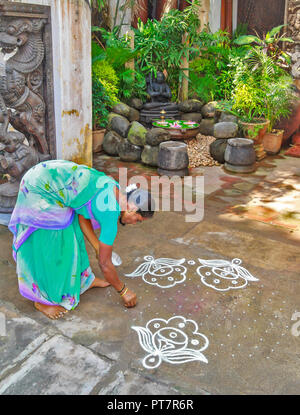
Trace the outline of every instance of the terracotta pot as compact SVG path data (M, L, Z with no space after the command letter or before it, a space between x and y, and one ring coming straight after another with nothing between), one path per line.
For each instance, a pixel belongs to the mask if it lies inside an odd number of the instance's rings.
M284 130L273 130L272 132L268 132L264 135L263 140L263 144L265 151L269 154L277 154L280 150L283 138L283 136Z
M264 136L267 130L267 128L269 124L269 120L257 120L257 122L249 123L244 122L240 121L240 126L241 124L245 137L246 138L251 139L257 144L258 144L262 143L263 139Z
M102 150L102 145L104 136L106 132L106 129L102 129L100 130L96 130L92 132L93 144L93 153L101 152Z
M256 155L257 160L261 160L266 157L266 153L263 146L262 141L263 143L263 138L267 130L269 124L269 120L262 120L257 119L256 122L250 123L248 123L240 121L240 125L241 125L245 138L252 139L254 142L254 147Z
M170 134L170 138L173 140L183 140L195 138L196 136L199 132L199 128L187 129L179 129L173 128L175 129L168 129L168 130Z

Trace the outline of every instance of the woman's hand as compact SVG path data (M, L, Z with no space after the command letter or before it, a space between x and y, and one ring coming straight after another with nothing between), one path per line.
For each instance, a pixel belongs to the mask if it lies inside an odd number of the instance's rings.
M122 298L124 302L125 307L134 307L136 305L137 301L137 297L135 293L129 289L128 288L126 294L123 295Z

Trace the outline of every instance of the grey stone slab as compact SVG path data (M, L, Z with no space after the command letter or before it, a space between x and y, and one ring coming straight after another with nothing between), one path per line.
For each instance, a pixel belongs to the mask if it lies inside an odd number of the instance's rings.
M159 383L154 380L148 379L144 377L130 371L123 371L119 370L114 376L108 383L108 384L100 389L99 395L181 395L180 391L166 384Z
M60 335L56 335L46 342L32 355L22 364L17 372L13 373L0 382L0 394L6 394L29 395L33 394L42 395L83 395L90 394L97 383L106 375L110 368L111 364L99 357L90 350Z
M2 376L21 362L44 342L48 339L49 335L45 332L45 328L30 318L22 316L19 314L8 309L7 307L0 305L1 332L0 333L0 376Z

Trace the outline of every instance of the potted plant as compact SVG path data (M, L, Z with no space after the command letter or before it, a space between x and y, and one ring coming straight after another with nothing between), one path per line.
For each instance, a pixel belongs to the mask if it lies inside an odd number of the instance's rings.
M262 144L263 138L267 130L269 122L264 115L264 95L260 88L255 85L255 82L248 79L247 82L239 82L235 87L230 101L224 101L218 104L218 108L223 111L230 113L238 117L239 120L239 124L245 138L253 139L254 143L254 147L256 154L257 160L263 159L266 155Z
M286 37L286 33L280 34L282 29L288 25L281 25L275 27L270 31L266 33L263 37L259 37L259 36L255 30L257 36L251 35L242 35L234 39L233 43L240 46L254 44L258 45L258 49L260 49L263 53L271 58L274 63L279 66L285 69L288 69L291 63L291 59L289 55L283 49L284 42L290 43L294 43L294 40L292 38Z
M245 137L253 140L258 161L264 158L266 154L263 143L264 136L267 131L271 132L274 128L275 122L279 119L288 115L292 94L291 86L292 82L290 75L282 68L262 49L258 47L254 47L248 53L244 60L239 60L236 65L233 83L234 87L229 105L229 112L233 113L239 117L241 127Z
M265 113L270 122L268 126L268 129L263 138L263 144L265 151L269 154L277 154L280 150L282 142L284 130L279 130L274 128L277 122L282 119L288 117L291 113L292 103L294 96L292 87L293 81L289 75L285 74L283 76L279 77L277 81L271 84L267 96Z

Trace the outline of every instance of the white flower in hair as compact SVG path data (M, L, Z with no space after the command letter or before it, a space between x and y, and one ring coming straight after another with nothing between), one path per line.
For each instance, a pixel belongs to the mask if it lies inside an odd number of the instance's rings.
M137 190L138 188L136 184L132 184L128 186L127 186L125 190L127 192L125 193L129 193L134 190Z

